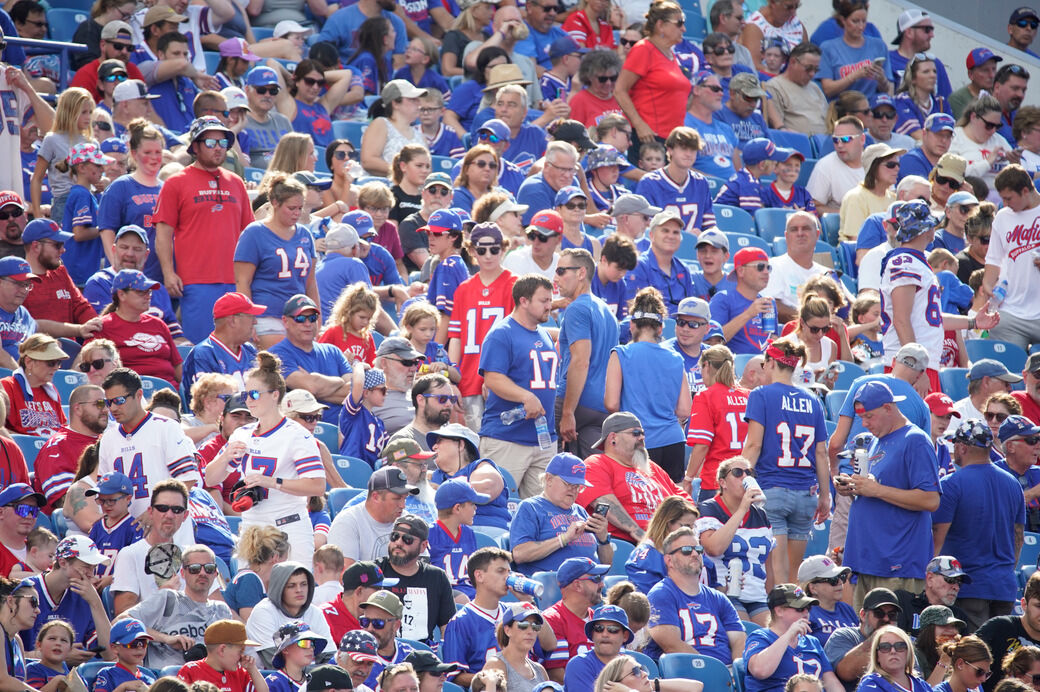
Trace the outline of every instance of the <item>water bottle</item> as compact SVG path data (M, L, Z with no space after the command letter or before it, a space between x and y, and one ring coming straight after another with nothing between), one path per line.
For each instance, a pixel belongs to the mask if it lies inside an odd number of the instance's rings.
M727 596L735 598L739 597L742 590L741 580L742 574L742 561L738 558L732 558L727 564Z
M761 320L763 331L768 335L774 335L777 331L777 326L775 301L771 301L772 305L771 309L765 313L760 313Z
M506 581L508 588L518 593L522 593L537 598L541 598L544 588L542 584L537 581L516 573L513 573L508 576Z
M991 297L989 301L987 311L990 312L996 311L1004 301L1008 292L1008 282L1006 279L1002 279L993 288Z
M540 415L535 421L538 444L540 449L545 450L550 449L553 445L546 418L544 415Z
M526 416L525 406L521 405L514 408L504 411L500 415L500 419L503 425L509 426L518 421L523 420Z
M760 486L755 478L749 475L744 475L742 483L746 493L754 490L761 490ZM762 499L753 503L753 506L757 507L760 509L764 509L766 505L766 500L763 494Z

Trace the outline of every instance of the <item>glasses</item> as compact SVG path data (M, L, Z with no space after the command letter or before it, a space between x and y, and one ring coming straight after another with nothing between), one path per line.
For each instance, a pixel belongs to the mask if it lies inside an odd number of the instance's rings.
M887 120L894 120L898 117L894 110L884 109L879 111L876 110L871 112L873 117L876 119Z
M39 607L39 600L37 596L33 595L27 596L20 596L16 598L28 600L32 609L35 609Z
M418 540L415 536L395 531L390 534L390 543L401 541L407 546L413 545Z
M111 398L104 399L106 406L110 407L115 406L123 406L130 398L129 394L124 396L119 396Z
M111 359L96 359L89 361L80 363L78 367L79 370L84 373L89 373L91 369L100 370L105 367L105 364L114 361Z
M1037 29L1040 24L1037 20L1029 19L1019 19L1015 24L1020 28L1024 28Z
M485 256L489 252L493 255L498 255L502 249L500 245L493 245L489 246L485 245L479 245L475 247L476 253L480 256Z
M132 44L123 43L119 42L108 42L108 45L112 47L115 50L121 52L130 52L133 48Z
M623 38L619 38L620 44L625 47L631 47L635 45L639 40L632 40Z
M214 575L217 571L217 565L214 563L194 563L196 564L185 565L184 568L190 575L198 575L204 570L207 575Z
M310 639L302 639L294 643L296 647L303 649L310 649L314 648L314 640Z
M187 510L185 506L177 505L156 504L152 505L152 509L159 513L164 514L172 512L173 514L178 515L183 513Z
M430 115L438 112L443 110L443 106L439 107L420 107L419 112L423 115Z
M45 360L30 358L30 359L43 364L48 367L59 368L64 361L60 359L56 360Z
M452 192L449 188L437 185L427 188L424 191L429 193L434 196L450 196Z
M987 421L994 421L1002 423L1004 421L1008 418L1010 414L1005 413L989 412L985 412L983 415Z
M1033 435L1026 437L1020 438L1020 442L1021 441L1028 445L1033 446L1037 445L1040 441L1040 435Z
M767 262L760 262L752 264L746 265L751 267L760 272L765 271L771 271L771 265Z
M847 577L844 573L838 576L827 578L820 578L812 581L811 583L817 584L821 584L825 583L831 586L838 586L839 584L843 584L847 581Z
M735 47L731 44L727 46L718 46L710 51L713 55L719 56L727 54L735 54Z
M633 429L635 430L625 431L625 434L627 434L637 438L645 437L645 431L641 429Z
M490 132L485 131L481 131L478 135L479 141L484 142L489 142L493 144L500 142L504 140L497 135Z
M616 82L618 78L617 73L612 75L600 75L596 77L597 81L601 84L605 84L611 82Z
M22 290L28 291L32 291L32 285L31 281L19 281L4 277L3 281L13 284Z
M882 620L882 619L891 621L897 619L899 615L899 611L894 609L874 608L871 612L877 620Z
M723 93L723 88L718 85L709 85L701 85L702 87L707 89L715 93Z
M633 676L640 677L644 676L649 677L649 672L647 668L641 664L637 664L625 677Z
M535 7L541 8L544 12L549 13L558 13L562 10L558 5L541 5L530 3Z
M226 138L205 138L200 141L207 149L214 149L218 148L229 149L232 143Z
M959 189L961 184L961 183L954 179L943 176L937 174L935 177L935 183L939 185L945 186L951 188Z
M14 505L14 511L16 515L22 518L34 518L38 516L40 509L38 506L25 503Z
M311 87L319 86L324 87L327 81L323 78L318 78L318 79L307 77L301 78L304 83Z
M994 123L985 119L980 116L977 116L978 120L983 123L987 131L994 131L1001 127L1002 123L1000 122Z
M482 169L489 168L492 170L496 170L498 167L498 163L494 161L482 160L477 160L472 162L472 164Z
M318 320L318 315L315 313L304 315L296 315L292 317L293 321L299 324L302 324L306 322L312 323L316 323Z
M979 243L983 245L989 245L990 241L990 236L988 235L986 236L979 236L978 239Z
M703 321L699 321L687 320L683 318L676 318L675 322L677 327L687 327L695 329L707 326L708 322Z
M960 577L951 577L943 576L944 580L947 584L952 585L962 585L964 580Z
M100 505L104 507L114 507L117 503L126 498L130 496L125 494L115 498L105 498L97 497L96 502Z
M400 363L405 367L408 368L417 366L421 361L418 359L407 359L393 358L389 358L389 360L394 360Z
M992 676L992 671L983 669L965 660L964 663L974 670L976 678L982 681L988 680ZM905 649L906 646L905 642L899 642Z
M907 643L903 641L898 641L896 642L882 642L878 644L877 650L881 653L888 653L894 650L895 652L902 653L906 652L908 649Z
M25 23L33 25L39 28L46 28L49 24L45 21L36 21L26 18Z
M526 621L514 622L515 627L521 631L525 631L529 629L533 630L535 632L539 632L542 627L542 623L535 623Z
M745 476L751 477L755 477L755 473L753 469L745 469L741 467L736 467L730 469L727 474L735 478L741 478Z
M888 169L893 170L898 168L900 164L898 160L890 160L882 163L882 166Z
M420 395L427 399L434 399L439 405L445 405L449 403L454 404L458 402L458 396L451 394L427 394L425 393Z
M821 327L812 326L805 324L806 328L814 335L821 335L825 333L830 329L830 325Z
M103 78L103 81L109 83L122 82L127 80L127 75L122 73L116 73L114 74L110 74ZM96 123L95 126L101 127L101 123ZM103 123L106 125L108 123Z
M9 212L0 211L0 220L6 220L14 218L18 218L22 216L24 212L22 209L18 209L16 208Z
M966 215L970 213L975 207L968 205L957 205L957 210L962 214Z
M663 20L667 23L675 24L677 26L681 27L685 25L685 21L684 17L677 17L679 18L674 18Z
M565 204L564 206L569 210L583 210L587 209L587 202L573 202L573 201Z
M673 555L680 552L683 556L690 556L695 552L699 555L703 554L704 550L703 546L699 545L694 546L683 546L675 549L669 552L668 555Z
M322 418L321 414L297 414L297 417L301 420L309 424L318 423Z
M851 135L845 135L843 136L832 136L832 142L835 144L841 143L846 145L854 140L859 136Z
M220 110L209 108L200 110L201 114L217 115L221 115L226 118L230 116L230 110Z
M796 59L795 58L794 62L798 63L807 74L816 74L819 70L819 65L808 65Z
M546 243L554 239L556 236L555 234L547 236L534 232L530 232L526 234L529 240L533 242L536 241Z
M377 629L383 629L391 619L375 619L362 616L358 621L362 628L366 629L370 627Z
M580 269L577 266L561 267L558 266L555 271L555 274L560 277L564 276L567 271Z
M598 633L602 633L605 631L611 634L617 634L622 631L622 627L615 625L610 625L596 624L592 626L593 632Z
M254 87L257 94L262 95L269 95L276 96L280 91L280 87L276 85L270 86L260 86Z
M244 393L248 398L254 400L258 400L263 393L270 393L276 390L262 390L252 389L254 390L249 390Z

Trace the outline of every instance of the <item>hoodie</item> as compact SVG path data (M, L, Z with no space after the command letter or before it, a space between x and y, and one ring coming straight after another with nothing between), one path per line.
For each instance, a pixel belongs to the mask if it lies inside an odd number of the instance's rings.
M327 623L321 611L312 604L315 587L315 583L312 573L302 564L290 561L277 564L272 568L268 584L268 595L254 607L246 623L248 638L261 644L257 651L264 668L272 667L273 658L276 652L274 636L280 627L293 621L301 620L307 623L313 632L326 640L325 652L335 652L336 648ZM308 594L300 613L291 613L285 610L281 596L291 576L300 570L306 574L308 582Z

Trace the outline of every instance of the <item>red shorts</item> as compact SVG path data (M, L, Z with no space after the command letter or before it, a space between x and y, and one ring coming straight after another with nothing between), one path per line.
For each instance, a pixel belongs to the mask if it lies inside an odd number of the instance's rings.
M942 392L938 372L937 370L929 368L925 371L927 375L930 385L929 393L936 392ZM891 372L892 368L891 366L886 366L884 371L887 375Z

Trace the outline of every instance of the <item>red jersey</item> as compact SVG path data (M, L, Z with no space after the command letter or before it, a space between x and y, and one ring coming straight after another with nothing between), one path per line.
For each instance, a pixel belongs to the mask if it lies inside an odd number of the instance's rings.
M23 304L33 318L75 324L82 324L98 315L73 282L63 264L56 269L49 270L42 274L42 281L34 285L33 289L27 296Z
M33 388L27 399L27 393L14 375L3 378L0 382L8 398L9 405L6 426L8 430L14 433L47 437L67 423L60 396L52 384L48 384L43 387ZM48 394L49 389L53 395Z
M687 445L708 445L708 450L700 471L701 488L714 490L718 488L716 473L720 462L741 452L747 432L748 424L744 417L749 391L739 387L729 388L719 382L697 393L693 400L687 438Z
M374 364L376 349L373 337L369 334L364 338L348 333L340 326L332 326L324 331L317 340L321 343L333 344L343 352L348 361L352 363L356 360L362 360L370 366Z
M182 666L178 672L177 677L189 684L199 681L211 682L222 692L250 692L254 689L251 678L246 670L240 667L235 669L221 672L215 669L203 659L189 662Z
M101 57L86 64L76 71L68 86L72 87L77 86L85 89L91 93L96 103L100 103L103 95L98 88L98 73ZM129 61L124 62L128 78L144 81L144 77L137 65Z
M557 639L557 646L543 663L544 667L548 669L557 668L565 668L569 660L591 648L591 643L585 635L585 623L592 618L592 610L589 609L585 620L576 615L560 601L544 611L543 616L545 621L553 631Z
M9 548L0 542L0 576L9 577L11 573L15 568L19 568L24 571L34 572L35 570L22 560L13 554Z
M16 443L8 438L0 436L0 487L5 488L14 483L30 484L30 474L24 456Z
M1040 425L1040 405L1025 391L1014 391L1010 393L1020 404L1022 408L1022 414L1031 420L1035 424Z
M84 434L67 427L61 427L47 441L37 456L34 466L35 470L33 485L34 489L46 497L47 502L43 509L45 514L50 515L55 508L55 503L65 496L74 479L80 457L84 449L98 440L97 436Z
M338 643L346 632L361 628L359 621L349 611L343 602L341 593L333 600L319 606L331 631L333 642Z
M577 500L578 505L589 507L600 497L607 494L613 494L636 524L645 531L651 517L663 500L672 495L677 495L692 502L692 498L683 489L676 485L662 468L648 459L649 468L645 472L634 467L626 467L605 454L596 454L586 459L586 480L591 487L584 487ZM611 524L609 529L611 534L620 539L636 543L632 536Z
M235 248L242 230L255 219L242 178L222 168L209 172L191 164L183 170L171 176L162 186L153 216L154 224L167 224L173 228L175 263L177 273L185 285L198 284L235 283L233 268Z
M479 374L479 363L482 344L490 329L514 309L512 289L517 277L507 270L503 271L490 285L485 286L479 273L471 277L459 285L454 294L454 302L450 317L447 336L461 341L461 354L458 365L461 373L460 392L462 396L476 396L482 393L483 379Z
M179 387L179 381L175 375L175 366L181 363L182 359L168 327L162 319L146 313L136 322L130 322L122 318L115 312L110 312L102 318L102 329L95 333L94 338L105 338L115 342L124 367L131 368L139 374L157 377L168 381L176 391Z
M602 48L614 51L615 46L614 31L610 23L602 20L598 22L598 33L592 26L585 11L578 10L571 13L563 23L562 28L580 45L589 49Z
M219 434L197 450L197 457L199 461L200 473L203 479L204 489L209 490L217 489L226 503L230 504L232 489L241 477L240 471L229 469L229 474L222 483L216 486L205 485L205 467L223 448L227 443L227 439Z

